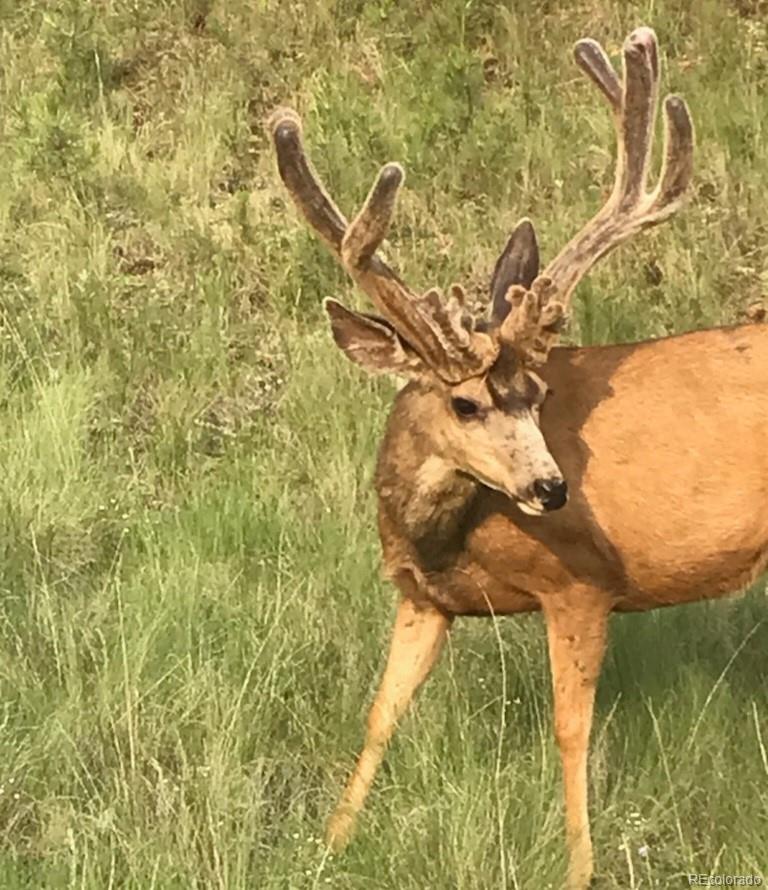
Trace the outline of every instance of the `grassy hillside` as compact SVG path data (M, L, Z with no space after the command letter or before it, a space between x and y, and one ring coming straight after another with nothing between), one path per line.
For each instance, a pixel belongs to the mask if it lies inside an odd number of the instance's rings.
M326 855L320 830L361 741L362 718L381 667L395 593L380 581L370 474L392 384L363 378L333 347L319 307L326 294L364 305L286 200L261 122L276 104L292 104L303 113L309 147L341 207L353 211L382 161L401 159L409 173L388 253L418 287L461 280L482 291L501 245L519 215L534 217L547 259L596 206L610 182L611 126L604 108L570 60L572 41L593 35L615 55L626 32L643 22L656 28L665 54L664 88L685 94L695 117L698 139L695 195L679 219L623 248L579 289L569 337L584 344L649 337L733 320L768 284L768 10L762 0L679 0L551 2L272 2L268 0L0 0L0 473L0 885L4 888L223 888L371 890L559 888L565 866L559 772L553 737L545 643L539 618L458 624L449 651L395 741L354 844L343 858ZM768 878L768 630L765 586L742 599L617 620L600 694L593 755L593 820L600 888L684 887L687 872L762 873Z

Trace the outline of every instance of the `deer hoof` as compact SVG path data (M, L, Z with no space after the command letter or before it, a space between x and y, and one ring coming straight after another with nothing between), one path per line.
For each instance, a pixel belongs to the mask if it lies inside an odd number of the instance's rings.
M339 854L346 848L354 833L356 822L356 812L348 806L340 805L332 814L328 821L326 829L326 842L333 853Z
M567 890L588 890L592 885L593 870L591 862L583 865L577 865L569 869L566 885Z

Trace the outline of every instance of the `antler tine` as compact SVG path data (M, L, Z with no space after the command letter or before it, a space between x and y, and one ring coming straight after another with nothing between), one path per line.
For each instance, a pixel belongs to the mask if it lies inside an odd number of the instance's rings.
M624 52L624 80L623 107L617 121L617 128L621 127L619 138L619 158L617 166L616 187L621 208L631 208L645 188L651 151L656 111L658 100L659 62L655 33L649 28L643 27L635 30L625 41Z
M574 56L577 63L603 93L616 114L620 113L622 105L622 87L614 69L601 45L596 41L590 38L585 38L577 42L574 48Z
M376 251L386 236L394 210L397 194L404 179L404 170L398 163L389 163L382 168L361 210L350 226L343 240L341 251L344 264L349 269L360 269L371 261Z
M665 144L664 161L652 207L657 211L659 221L663 218L660 214L669 215L677 209L693 176L693 154L694 132L691 117L685 102L680 97L673 95L666 97L664 106L665 124Z
M468 331L452 304L446 306L434 290L421 297L413 293L376 253L387 232L394 210L397 193L404 179L404 171L400 165L391 162L382 168L360 212L349 225L328 195L305 154L301 137L300 117L292 109L278 109L271 117L269 123L277 153L279 172L295 203L310 224L330 247L355 282L432 369L446 382L455 383L481 373L493 363L498 353L498 343L489 335Z
M615 178L612 194L604 206L561 251L542 273L557 285L560 300L566 307L572 290L596 261L634 233L664 220L678 208L692 175L693 153L693 128L687 108L682 98L671 96L665 100L666 144L664 166L656 189L648 193L646 187L656 109L658 102L659 61L655 33L649 28L642 26L629 35L623 47L624 73L622 85L602 48L596 41L587 39L577 42L574 53L577 63L596 85L607 100L614 114L618 145Z
M299 210L337 256L341 254L341 245L347 226L347 221L327 193L312 167L304 151L301 134L301 120L296 112L288 108L277 108L270 117L268 127L272 134L276 150L280 175Z

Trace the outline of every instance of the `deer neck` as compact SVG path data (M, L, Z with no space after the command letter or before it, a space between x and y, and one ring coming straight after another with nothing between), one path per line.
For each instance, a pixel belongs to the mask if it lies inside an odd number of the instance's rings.
M376 477L376 486L381 506L386 512L391 523L414 548L426 568L438 569L451 562L462 547L468 514L478 493L479 485L475 480L459 471L441 451L438 440L433 431L438 429L440 405L434 393L421 390L417 384L410 384L398 395L380 451Z

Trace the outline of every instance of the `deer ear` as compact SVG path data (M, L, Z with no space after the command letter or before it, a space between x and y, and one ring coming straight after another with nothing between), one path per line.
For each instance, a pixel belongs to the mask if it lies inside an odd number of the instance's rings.
M520 285L526 289L530 288L539 271L539 253L535 231L530 220L524 217L516 226L496 263L491 282L491 315L493 320L498 323L502 322L511 308L505 299L509 286Z
M381 317L350 311L333 299L325 299L324 306L330 318L333 336L336 343L345 353L350 360L372 373L391 373L411 377L422 377L429 371L421 358L398 334L389 322Z

